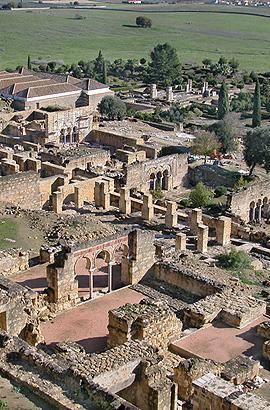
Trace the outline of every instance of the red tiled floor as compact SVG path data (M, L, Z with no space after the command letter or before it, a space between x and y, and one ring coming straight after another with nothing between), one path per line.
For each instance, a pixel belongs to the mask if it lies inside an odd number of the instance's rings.
M126 303L137 303L145 297L141 294L128 288L124 288L107 295L85 303L76 308L72 309L57 316L53 321L53 323L48 322L41 325L41 330L47 344L66 340L75 341L79 343L85 348L87 352L94 352L103 350L106 346L106 338L108 333L107 329L108 321L108 311L118 307Z
M47 287L46 268L46 264L42 265L38 265L28 269L28 270L12 276L11 279L20 284L24 286L27 286L35 291L42 291Z
M263 339L256 335L256 326L260 323L270 318L266 316L260 316L260 317L241 329L237 329L220 322L213 322L210 326L198 330L183 339L173 343L174 349L181 354L181 350L185 352L185 357L190 357L197 356L217 361L223 363L241 354L253 357L258 360L261 356Z

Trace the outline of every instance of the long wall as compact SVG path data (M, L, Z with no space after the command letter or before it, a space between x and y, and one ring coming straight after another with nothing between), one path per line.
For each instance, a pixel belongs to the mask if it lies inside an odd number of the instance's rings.
M258 200L261 200L261 204L266 197L269 204L270 196L270 184L269 180L265 180L267 181L262 181L256 184L253 184L240 190L239 192L233 193L228 196L227 206L232 213L233 214L242 218L245 222L249 222L249 217L250 205L253 201L257 205Z
M2 177L0 179L0 201L7 204L10 203L19 206L24 209L32 208L30 209L41 209L41 201L40 184L39 182L40 178L38 174L30 171Z

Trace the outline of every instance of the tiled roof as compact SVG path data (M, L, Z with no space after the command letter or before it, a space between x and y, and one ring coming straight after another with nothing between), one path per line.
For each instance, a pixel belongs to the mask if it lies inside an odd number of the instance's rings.
M28 98L38 97L47 95L58 94L77 91L79 93L80 93L80 89L79 88L67 83L58 83L60 84L55 83L55 84L44 85L42 86L30 87L28 88L27 97Z
M86 91L101 89L107 88L109 87L105 84L99 82L93 79L83 79L80 84L80 87L84 90L88 90Z

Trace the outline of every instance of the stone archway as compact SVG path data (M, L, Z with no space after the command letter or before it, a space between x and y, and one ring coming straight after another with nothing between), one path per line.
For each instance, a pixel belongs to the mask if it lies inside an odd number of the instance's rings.
M126 270L126 260L128 256L129 252L129 247L125 244L120 244L120 245L116 247L113 254L112 275L112 290L119 289L122 285L123 287L122 273L125 268Z
M78 287L78 295L81 300L85 300L90 298L91 296L90 285L91 287L90 279L92 263L90 258L86 256L82 256L76 260L74 267L75 280L77 281Z
M94 263L94 269L92 272L92 287L93 291L104 292L110 292L112 289L112 265L111 263L112 259L111 255L107 250L103 249L98 252L95 256Z
M250 204L249 209L249 222L253 222L255 219L255 209L256 205L254 201L253 200Z

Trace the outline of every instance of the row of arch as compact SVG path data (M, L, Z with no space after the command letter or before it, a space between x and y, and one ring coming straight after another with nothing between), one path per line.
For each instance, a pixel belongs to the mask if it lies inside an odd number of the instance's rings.
M159 188L163 190L168 190L169 182L169 172L167 169L163 171L158 171L157 173L153 172L150 175L149 184L149 188L150 190L154 190Z
M263 219L265 219L269 220L270 218L270 203L268 198L264 196L263 200L259 199L256 201L252 201L249 206L249 222L259 222Z
M94 255L84 255L79 257L76 261L74 267L74 271L75 279L78 283L78 293L80 298L85 299L92 298L94 293L105 293L122 287L122 283L121 270L122 260L128 256L128 245L122 244L118 246L111 252L105 249L97 251Z
M60 134L60 143L64 144L68 144L75 143L79 142L79 131L77 127L75 125L73 128L69 127L65 129L63 128L61 129Z

